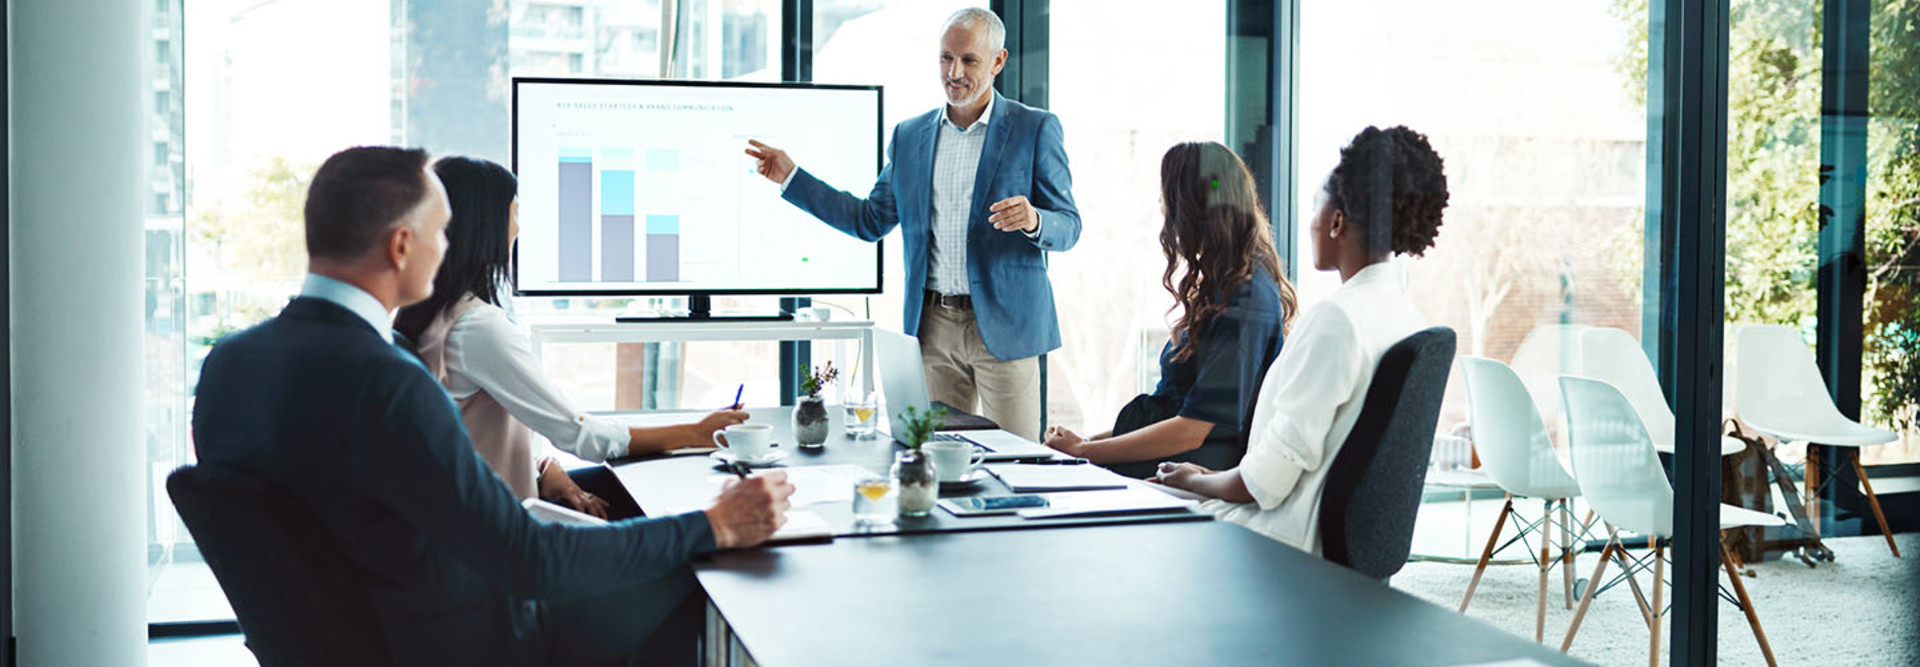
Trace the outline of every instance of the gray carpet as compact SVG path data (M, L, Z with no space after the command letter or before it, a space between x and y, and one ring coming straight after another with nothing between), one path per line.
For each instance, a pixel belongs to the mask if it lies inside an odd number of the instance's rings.
M1744 580L1779 665L1882 665L1904 667L1920 666L1920 534L1897 535L1903 558L1895 559L1880 535L1827 539L1837 561L1810 569L1794 558L1754 564L1755 575ZM1623 584L1594 599L1569 654L1602 665L1648 665L1649 632L1629 590ZM1527 639L1534 638L1537 572L1530 564L1489 567L1466 615ZM1472 572L1472 565L1409 563L1392 581L1392 586L1451 609L1457 609ZM1719 665L1765 665L1765 661L1742 613L1723 601L1718 609ZM1573 613L1561 604L1562 579L1557 569L1550 580L1545 629L1548 644L1557 649ZM1596 554L1582 557L1574 571L1579 578L1590 575ZM1662 663L1667 663L1671 632L1663 632ZM1651 585L1651 574L1640 575L1643 588ZM1619 570L1610 564L1608 578Z

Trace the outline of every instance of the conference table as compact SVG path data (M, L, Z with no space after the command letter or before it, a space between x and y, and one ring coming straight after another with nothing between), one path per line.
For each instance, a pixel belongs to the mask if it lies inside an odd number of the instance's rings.
M809 508L835 525L835 539L723 552L695 561L694 572L708 600L704 663L717 666L904 665L1165 665L1220 664L1385 665L1573 665L1579 662L1233 524L1195 512L986 524L939 514L889 531L849 532L838 517L848 503L812 504ZM691 494L711 494L713 469L706 457L679 456L613 462L614 473L642 508L654 512L685 507ZM891 440L848 440L837 425L823 452L791 452L782 464L790 468L851 463L882 469L891 462ZM774 424L776 442L791 442L784 409L753 409L755 422ZM1005 493L989 486L968 493Z

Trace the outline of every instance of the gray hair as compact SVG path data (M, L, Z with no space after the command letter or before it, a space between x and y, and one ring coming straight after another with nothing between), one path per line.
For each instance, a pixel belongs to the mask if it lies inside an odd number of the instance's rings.
M1002 20L990 10L978 7L970 7L961 9L950 15L942 29L963 25L971 29L986 27L988 34L988 40L992 48L996 52L1004 49L1006 29Z

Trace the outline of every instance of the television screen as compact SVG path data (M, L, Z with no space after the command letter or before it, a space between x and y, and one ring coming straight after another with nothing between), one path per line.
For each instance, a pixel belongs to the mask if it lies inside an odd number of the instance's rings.
M836 231L780 198L780 186L755 173L755 161L744 152L752 138L787 151L797 164L826 181L864 194L881 169L881 89L873 86L515 78L514 83L514 168L519 180L519 233L514 274L517 292L533 295L763 294L878 293L881 287L881 248Z

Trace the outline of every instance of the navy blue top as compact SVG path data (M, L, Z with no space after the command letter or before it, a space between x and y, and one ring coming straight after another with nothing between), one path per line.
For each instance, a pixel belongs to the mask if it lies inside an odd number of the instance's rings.
M1199 328L1193 353L1184 361L1174 361L1175 341L1169 341L1160 358L1162 379L1151 395L1179 403L1177 415L1215 424L1204 444L1238 444L1244 441L1242 434L1256 399L1260 380L1283 346L1283 307L1277 282L1265 269L1257 268L1248 280L1237 286L1228 298L1225 310Z
M716 546L704 514L694 513L585 527L535 521L472 446L454 403L417 358L389 342L364 320L333 302L307 297L294 300L278 317L219 342L204 363L193 414L193 432L200 461L243 470L280 487L311 508L351 562L361 571L396 665L540 665L551 628L544 627L544 601L607 591L668 575Z

